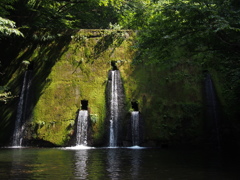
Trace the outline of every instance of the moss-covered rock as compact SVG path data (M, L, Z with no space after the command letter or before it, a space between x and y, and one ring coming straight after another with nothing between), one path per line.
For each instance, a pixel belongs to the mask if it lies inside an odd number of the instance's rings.
M92 125L93 134L92 135L93 143L98 144L102 142L104 131L105 114L106 114L105 90L107 81L108 72L111 68L111 61L116 61L120 59L124 59L130 63L132 58L132 54L125 54L124 51L130 45L120 45L132 43L130 39L126 39L124 42L116 43L121 37L124 41L123 32L118 32L95 30L81 30L71 36L72 41L68 44L67 49L56 61L49 74L45 79L47 86L44 86L33 110L33 116L31 121L31 125L35 131L36 137L42 139L52 142L58 145L66 145L71 137L75 120L79 109L81 100L87 100L90 113L90 117L94 117ZM36 77L36 82L34 83L37 90L39 82L41 78ZM41 76L41 73L44 73L44 68L36 73L36 76ZM37 56L30 58L33 62L40 58ZM42 54L41 50L38 54Z
M91 134L90 141L92 145L103 145L105 141L107 129L106 122L106 90L109 70L112 68L111 64L114 63L120 71L123 82L125 97L125 112L123 126L123 140L127 139L127 129L130 119L128 112L132 111L131 102L138 102L139 108L144 124L144 133L145 145L152 144L151 142L159 143L172 142L199 142L201 133L203 133L202 84L202 75L199 67L190 64L183 60L173 66L166 64L153 65L133 64L135 50L133 49L134 37L134 33L130 31L94 30L81 30L77 32L64 33L52 39L39 42L39 35L35 35L35 39L32 45L22 50L16 60L23 59L29 62L33 71L31 90L31 103L28 105L32 115L27 118L25 138L34 140L40 140L62 146L68 145L74 133L78 111L81 107L81 100L87 100L90 114L91 124ZM12 72L12 77L8 83L10 87L18 87L15 93L20 92L21 82L21 78L16 79L23 72L21 67ZM9 114L6 109L2 122L8 127L14 126L15 112ZM1 139L7 134L2 133ZM17 101L14 102L16 107Z

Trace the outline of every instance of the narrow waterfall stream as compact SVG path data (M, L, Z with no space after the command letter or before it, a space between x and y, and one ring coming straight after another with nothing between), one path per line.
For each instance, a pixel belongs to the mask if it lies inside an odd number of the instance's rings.
M88 110L80 110L78 116L77 129L76 142L76 146L82 145L87 146L87 142L88 126Z
M13 133L12 146L22 146L23 133L24 129L25 117L25 113L27 106L27 102L30 85L30 79L31 71L26 71L24 75L23 83L19 100L17 108L17 114L16 118L14 131Z
M112 80L111 85L111 112L110 127L109 147L113 147L117 146L117 138L118 132L117 134L118 128L118 82L117 84L118 80L119 71L115 70L111 71L111 76Z
M110 76L111 80L110 91L110 115L109 119L110 123L109 138L109 147L116 147L118 144L119 137L120 131L120 123L121 115L123 100L123 90L122 83L119 70L112 70Z
M132 111L131 114L131 124L132 140L132 145L134 146L138 146L140 143L140 132L139 125L140 127L139 111Z
M208 72L205 77L205 89L207 108L207 116L209 123L208 121L210 128L210 141L220 147L220 129L219 131L220 124L219 120L220 121L218 105L217 99L213 83L211 77L211 76Z

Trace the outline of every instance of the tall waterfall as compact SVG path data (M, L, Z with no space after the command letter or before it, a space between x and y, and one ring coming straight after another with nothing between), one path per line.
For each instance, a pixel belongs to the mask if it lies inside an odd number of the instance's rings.
M110 127L109 142L109 146L112 147L116 147L118 144L119 135L120 131L120 122L123 103L123 92L122 83L119 70L112 70L110 75L111 80L110 93Z
M220 124L220 120L219 113L218 104L217 100L213 83L211 77L209 73L207 73L205 79L205 89L207 108L207 117L209 122L208 123L210 127L210 137L211 141L217 144L217 146L220 146L220 128L219 130Z
M140 144L140 126L139 111L134 111L132 112L131 113L131 124L132 140L132 145L135 146Z
M87 141L88 127L88 110L80 110L78 115L77 130L76 141L76 145L85 145L85 146L87 145Z
M24 127L25 116L28 96L30 85L30 77L31 71L26 71L24 75L24 78L22 87L21 92L17 109L17 114L16 118L14 131L13 135L12 146L21 146L22 144L23 135Z

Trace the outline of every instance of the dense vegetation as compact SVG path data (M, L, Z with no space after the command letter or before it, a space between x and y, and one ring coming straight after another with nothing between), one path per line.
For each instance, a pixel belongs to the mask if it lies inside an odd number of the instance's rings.
M141 31L139 41L140 57L146 63L165 63L173 65L179 63L182 59L185 62L197 64L201 66L205 70L213 70L218 72L220 79L217 86L222 86L222 92L218 95L225 100L225 104L230 109L226 110L231 113L231 118L238 119L240 110L236 103L239 102L240 76L239 66L240 44L239 3L236 1L202 1L192 0L190 1L174 1L171 3L165 4L155 11L153 16L146 27Z
M11 66L27 66L29 62L24 59L18 58L22 61L17 63L13 62L22 50L27 47L33 47L38 42L44 43L48 41L53 41L61 37L61 33L65 33L71 29L73 31L77 29L128 29L137 30L137 34L134 46L136 53L134 63L138 68L155 66L159 71L166 72L166 82L171 78L181 80L194 74L194 70L201 78L200 71L209 71L213 77L219 100L222 106L225 121L234 131L235 138L240 135L238 118L239 118L240 108L238 104L240 101L240 34L240 26L239 22L240 16L240 3L236 0L158 0L74 0L2 0L0 3L0 38L1 42L0 69L1 82L0 85L0 100L6 102L15 96L14 92L10 91L7 85L14 67ZM175 73L175 77L167 76L168 71L178 70L182 67L184 67L182 71ZM185 72L186 67L192 72ZM185 104L178 105L185 108ZM194 108L192 104L190 108Z

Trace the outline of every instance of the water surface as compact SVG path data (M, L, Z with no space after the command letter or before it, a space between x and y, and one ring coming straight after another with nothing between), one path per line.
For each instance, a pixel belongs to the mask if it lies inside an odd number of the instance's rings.
M176 150L164 149L142 148L135 147L133 148L84 148L81 147L77 148L0 148L0 179L72 179L115 180L141 179L144 180L148 179L165 180L231 180L239 179L240 175L239 172L240 168L239 161L230 153L225 154L218 152L202 152L195 150Z

